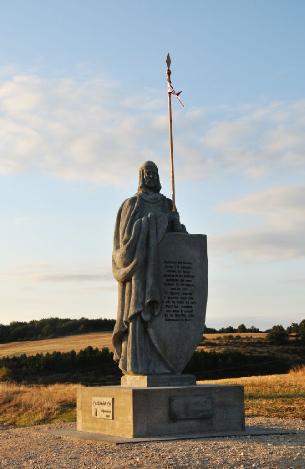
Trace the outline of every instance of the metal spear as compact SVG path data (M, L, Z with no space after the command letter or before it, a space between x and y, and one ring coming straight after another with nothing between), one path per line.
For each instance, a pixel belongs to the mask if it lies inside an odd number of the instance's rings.
M173 148L173 138L172 115L172 95L176 96L181 105L184 106L179 96L181 93L181 91L177 92L174 89L171 80L171 69L170 71L171 59L169 53L168 53L166 58L167 70L166 74L167 78L168 86L168 104L169 126L169 134L170 154L171 176L172 197L172 201L173 205L172 210L176 211L175 188L174 163Z

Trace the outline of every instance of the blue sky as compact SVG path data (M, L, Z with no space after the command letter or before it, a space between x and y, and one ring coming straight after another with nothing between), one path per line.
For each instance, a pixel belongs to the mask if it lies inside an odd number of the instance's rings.
M64 317L116 317L116 286L111 274L111 252L114 221L119 204L137 190L137 167L148 158L159 164L163 193L170 195L167 131L167 103L164 60L167 52L171 53L174 86L183 90L184 109L174 102L174 129L177 182L177 203L181 218L191 233L207 233L209 242L210 286L207 320L209 326L252 324L265 328L275 323L289 324L305 317L304 271L305 239L305 157L305 93L304 89L305 5L303 1L116 1L11 1L2 3L0 37L0 196L2 228L0 232L0 322L35 319L52 315Z

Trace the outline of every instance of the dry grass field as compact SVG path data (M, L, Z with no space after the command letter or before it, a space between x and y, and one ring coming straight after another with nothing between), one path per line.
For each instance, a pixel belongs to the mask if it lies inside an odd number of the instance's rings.
M75 419L76 385L68 385L60 384L45 386L30 386L7 383L0 383L0 423L21 426L58 421L70 421ZM284 375L273 375L219 380L212 382L220 384L242 384L245 388L245 398L246 416L251 417L265 417L300 418L305 420L305 366ZM199 383L210 383L213 381L202 381Z
M75 420L75 412L76 390L77 385L57 384L46 386L17 385L13 383L3 382L0 385L0 424L4 424L20 426L24 426L38 424L60 420L68 421Z
M300 418L305 420L305 366L303 366L292 370L287 374L234 378L211 381L200 381L200 383L233 384L239 384L244 386L245 392L245 408L247 417L255 417L259 416L264 417Z
M230 337L234 338L235 337L239 337L244 339L247 338L261 339L265 339L267 335L267 333L263 332L252 332L240 333L236 332L238 333L212 333L204 334L204 338L208 340L217 340L226 338Z
M77 352L89 346L100 348L107 347L112 350L111 337L111 332L100 332L98 333L92 333L77 335L67 336L51 339L31 341L17 341L4 344L0 344L0 357L7 356L19 355L24 353L28 355L34 355L38 353L50 353L55 351L62 352L67 352L74 350Z
M110 332L87 333L86 334L67 336L57 338L31 341L17 341L4 344L0 344L0 357L7 356L19 355L24 353L28 355L34 355L38 353L44 353L57 351L62 352L67 352L73 350L77 352L89 346L100 348L107 347L112 351L111 336ZM220 341L219 347L220 349L224 346L223 341L227 338L232 338L232 341L237 336L244 340L249 339L262 340L263 342L266 337L266 333L245 333L227 334L216 333L214 334L205 334L204 337L206 341L214 343ZM207 345L200 348L209 349L209 346L207 342Z

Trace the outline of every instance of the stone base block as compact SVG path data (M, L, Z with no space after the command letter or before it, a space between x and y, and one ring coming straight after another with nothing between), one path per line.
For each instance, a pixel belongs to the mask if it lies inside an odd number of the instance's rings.
M196 377L193 375L182 374L178 375L167 374L159 375L131 375L125 374L121 379L121 386L134 387L151 387L186 386L196 385Z
M163 387L155 387L151 388L111 386L101 387L79 387L77 398L77 430L80 431L127 438L143 438L167 436L180 436L208 433L243 431L245 427L243 386L234 385L193 385L195 386Z

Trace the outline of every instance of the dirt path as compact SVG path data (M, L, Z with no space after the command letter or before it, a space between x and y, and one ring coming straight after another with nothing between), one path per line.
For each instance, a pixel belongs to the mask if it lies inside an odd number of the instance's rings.
M296 430L296 434L276 435L253 437L220 438L216 439L192 440L116 445L60 437L51 434L47 430L57 428L74 428L73 424L48 425L42 427L0 429L0 468L6 469L23 468L48 469L75 469L88 468L93 469L108 468L129 468L134 467L143 468L211 468L215 469L236 468L245 469L252 468L285 469L294 468L305 469L305 421L294 420L253 418L248 420L247 424L251 425Z

